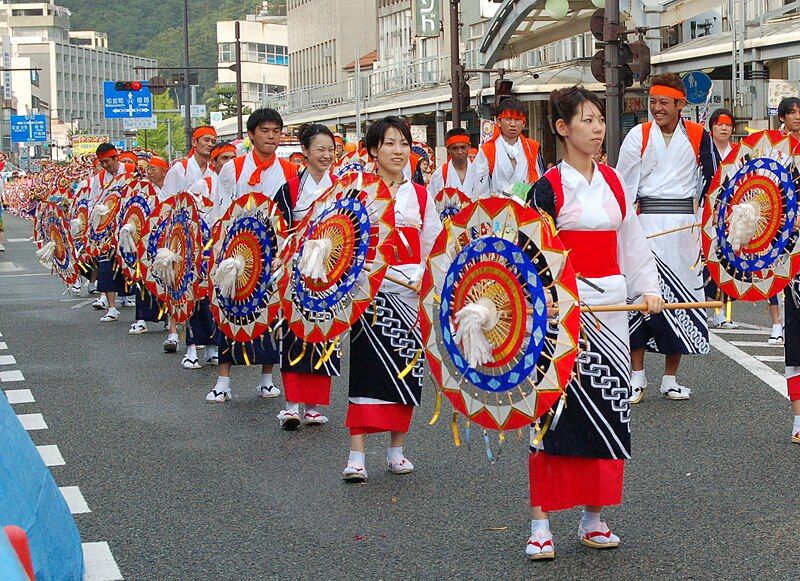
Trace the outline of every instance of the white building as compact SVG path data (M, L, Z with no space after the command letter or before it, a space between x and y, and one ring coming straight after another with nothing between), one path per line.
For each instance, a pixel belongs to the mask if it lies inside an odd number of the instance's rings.
M109 51L107 34L93 31L69 31L70 11L49 1L24 3L0 1L0 38L8 38L12 68L40 68L39 72L17 71L10 74L13 102L4 104L5 113L29 114L37 110L46 114L53 129L65 123L76 130L118 139L122 137L122 124L120 120L106 120L103 115L103 81L133 80L142 76L133 69L137 66L155 67L157 63L150 59ZM66 133L53 130L52 138Z
M286 17L274 16L251 15L244 20L239 21L241 49L243 93L243 106L255 109L263 106L266 96L287 91L289 81L289 61ZM236 63L235 28L236 21L217 22L218 64L222 67L227 67ZM218 71L218 83L222 85L234 85L236 81L236 72L225 68Z

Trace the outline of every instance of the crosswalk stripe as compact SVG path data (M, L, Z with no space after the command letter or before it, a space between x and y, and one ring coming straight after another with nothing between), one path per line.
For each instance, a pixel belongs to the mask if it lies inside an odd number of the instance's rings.
M750 347L777 348L782 349L784 345L780 344L772 345L767 343L766 341L762 342L760 341L729 341L732 345L739 346Z
M7 390L4 392L8 400L9 404L15 405L13 404L31 403L35 402L35 400L30 389L17 389L15 390Z
M765 362L784 362L785 359L784 356L765 355L766 356L758 355L753 356L760 361Z
M82 546L85 566L84 581L118 581L123 579L122 575L107 542L83 542Z
M737 363L784 397L788 398L785 377L764 363L711 332L709 339L712 346L719 351Z
M7 344L4 342L0 342L0 350L7 350Z
M46 466L60 466L66 464L64 459L57 445L43 445L39 446L35 446Z
M743 329L713 329L712 332L714 334L731 334L754 335L759 335L770 336L771 332L770 330L756 329Z

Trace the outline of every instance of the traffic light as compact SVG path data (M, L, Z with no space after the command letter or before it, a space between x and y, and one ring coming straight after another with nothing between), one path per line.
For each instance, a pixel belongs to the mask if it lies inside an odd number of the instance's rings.
M461 111L466 111L470 108L471 104L470 89L469 85L464 78L462 73L461 77L460 84Z
M512 96L511 92L513 85L513 81L501 78L495 80L494 108L499 106L502 101Z
M114 86L115 90L120 92L125 91L140 91L143 87L142 81L117 81Z

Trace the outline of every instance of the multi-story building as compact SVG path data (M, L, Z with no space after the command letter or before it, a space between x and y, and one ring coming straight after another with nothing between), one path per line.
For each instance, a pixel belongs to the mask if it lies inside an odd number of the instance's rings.
M243 107L254 109L262 106L268 95L285 92L288 88L290 60L288 47L286 16L268 16L266 1L261 12L239 21L241 50L243 94ZM236 21L217 22L218 63L220 67L228 67L234 64L236 59L235 31ZM223 85L233 85L236 81L236 72L226 68L221 68L218 73L218 84Z
M4 82L10 78L14 101L4 103L5 112L29 114L37 110L47 115L51 126L69 123L70 129L117 138L122 138L122 120L106 120L103 115L103 82L111 80L131 80L142 76L133 69L138 66L154 68L157 61L136 56L109 51L107 34L93 31L70 31L69 10L47 1L25 3L0 1L0 38L7 39L13 68L39 68L36 72L16 71L4 77Z

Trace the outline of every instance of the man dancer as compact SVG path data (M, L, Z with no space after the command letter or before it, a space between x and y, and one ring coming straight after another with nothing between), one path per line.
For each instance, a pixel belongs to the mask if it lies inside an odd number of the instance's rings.
M627 194L638 199L641 224L647 236L696 223L695 211L713 176L715 164L710 136L701 125L682 120L680 114L686 102L682 80L676 73L653 76L649 96L649 108L654 121L638 125L629 132L621 146L617 168L624 177ZM676 378L682 354L707 354L709 350L707 322L703 310L676 310L650 316L633 315L630 321L632 379L631 404L641 401L646 383L644 364L645 349L664 354L666 358L665 370L660 389L665 398L676 400L689 400L691 389L677 383ZM701 254L697 232L687 229L649 239L657 264L662 294L667 303L704 301L702 269L698 264Z
M468 196L472 196L472 175L469 170L471 165L468 160L468 155L470 147L470 135L465 129L458 127L450 130L446 133L445 142L449 160L436 169L432 175L428 187L429 193L434 197L445 187L456 188Z
M199 126L192 132L192 147L188 156L175 162L169 170L166 176L163 187L165 194L169 196L189 189L193 184L207 175L211 175L213 171L209 165L210 154L217 140L216 130L210 126Z

